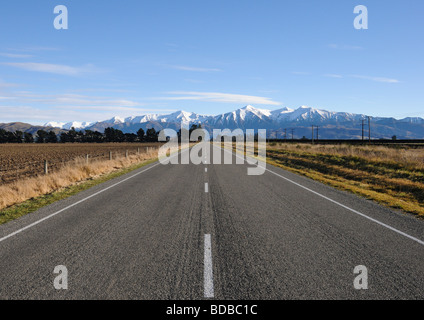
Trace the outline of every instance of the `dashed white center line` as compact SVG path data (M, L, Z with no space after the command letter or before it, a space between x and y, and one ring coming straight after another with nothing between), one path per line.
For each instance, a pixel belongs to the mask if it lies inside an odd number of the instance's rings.
M204 297L207 298L214 298L214 294L213 273L212 257L211 242L211 237L210 233L205 235L204 244Z
M205 183L205 193L208 193L209 189L208 187L208 183Z
M208 169L206 167L205 170L206 174L208 171Z

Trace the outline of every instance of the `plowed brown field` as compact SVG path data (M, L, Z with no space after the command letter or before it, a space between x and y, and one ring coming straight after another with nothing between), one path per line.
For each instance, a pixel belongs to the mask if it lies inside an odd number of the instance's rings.
M147 148L156 148L161 145L158 143L113 143L91 144L62 144L4 144L0 145L0 184L11 182L23 178L36 176L44 173L44 162L48 160L48 171L52 172L60 168L65 164L75 160L89 155L89 161L104 160L109 158L111 151L113 158L125 156L127 149L129 155L134 154L138 152L143 153L147 151Z

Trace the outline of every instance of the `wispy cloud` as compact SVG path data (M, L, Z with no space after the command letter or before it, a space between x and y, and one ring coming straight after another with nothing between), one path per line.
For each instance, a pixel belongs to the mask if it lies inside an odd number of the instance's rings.
M175 112L175 109L154 109L115 107L111 107L103 109L99 107L86 108L82 109L78 108L59 108L55 107L49 108L42 108L24 105L0 105L0 122L6 122L23 121L41 125L50 121L59 121L63 122L78 121L90 121L92 122L105 120L117 115L124 117L138 115L142 115L150 113L162 113Z
M333 78L343 78L343 76L338 74L325 74L322 76Z
M0 53L0 57L1 56L9 58L29 58L33 57L33 55L25 54L8 53Z
M57 51L61 50L61 49L54 47L36 46L28 46L26 47L17 47L9 48L5 49L8 51L23 52L32 52L49 51Z
M281 105L281 103L274 101L270 98L264 97L254 96L235 94L224 93L210 92L198 92L176 91L171 92L166 93L175 96L169 97L155 98L153 99L166 100L178 101L185 100L192 100L210 102L235 103L255 104L260 105Z
M332 49L343 50L363 50L364 48L360 46L348 45L330 44L327 46Z
M352 75L350 76L355 78L369 80L377 82L388 83L399 83L400 81L396 79L389 78L383 77L376 77L360 75Z
M384 83L399 83L400 81L396 79L392 78L380 77L376 77L361 75L348 75L347 77L361 79L367 80ZM322 76L326 77L335 78L344 78L346 77L345 76L338 74L325 74Z
M94 106L98 106L106 108L109 107L116 108L123 107L127 108L144 106L145 105L137 101L130 100L123 98L115 98L92 96L76 94L67 94L51 95L37 94L30 92L16 92L8 96L10 98L17 99L21 103L34 103L39 104L52 105L56 107L67 106L86 108Z
M19 85L14 83L9 83L5 82L1 79L0 80L0 89L5 88L13 87L17 87Z
M91 72L93 72L95 69L93 65L88 65L81 67L75 67L66 65L52 64L40 63L28 62L26 63L1 63L5 65L18 68L29 71L38 72L50 73L64 75L75 76Z
M169 67L173 69L185 71L200 72L220 72L223 70L216 68L210 68L196 67L180 65L166 65Z

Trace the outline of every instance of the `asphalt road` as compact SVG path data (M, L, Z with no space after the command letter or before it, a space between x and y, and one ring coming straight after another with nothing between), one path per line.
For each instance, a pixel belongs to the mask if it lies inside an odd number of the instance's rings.
M380 206L372 202L268 165L267 170L263 176L247 176L248 165L219 165L215 164L165 165L155 163L54 204L0 227L0 299L221 299L424 299L424 221ZM357 290L354 286L354 267L364 265L368 272L368 290ZM68 273L68 290L56 290L54 283L56 276L54 270L57 265L66 266Z

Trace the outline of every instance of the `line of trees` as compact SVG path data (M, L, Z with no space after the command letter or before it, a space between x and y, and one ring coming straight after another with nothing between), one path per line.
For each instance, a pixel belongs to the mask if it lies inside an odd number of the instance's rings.
M131 133L123 133L121 130L112 128L106 128L104 133L88 130L82 131L78 131L73 128L70 131L62 132L59 136L53 131L38 130L36 135L29 133L20 131L10 132L0 128L0 143L56 143L60 142L65 143L92 143L115 142L157 142L159 133L153 128L147 130L146 132L142 129L138 130L137 134Z
M32 134L20 131L11 132L3 129L0 129L0 143L32 143L34 142L34 138Z

